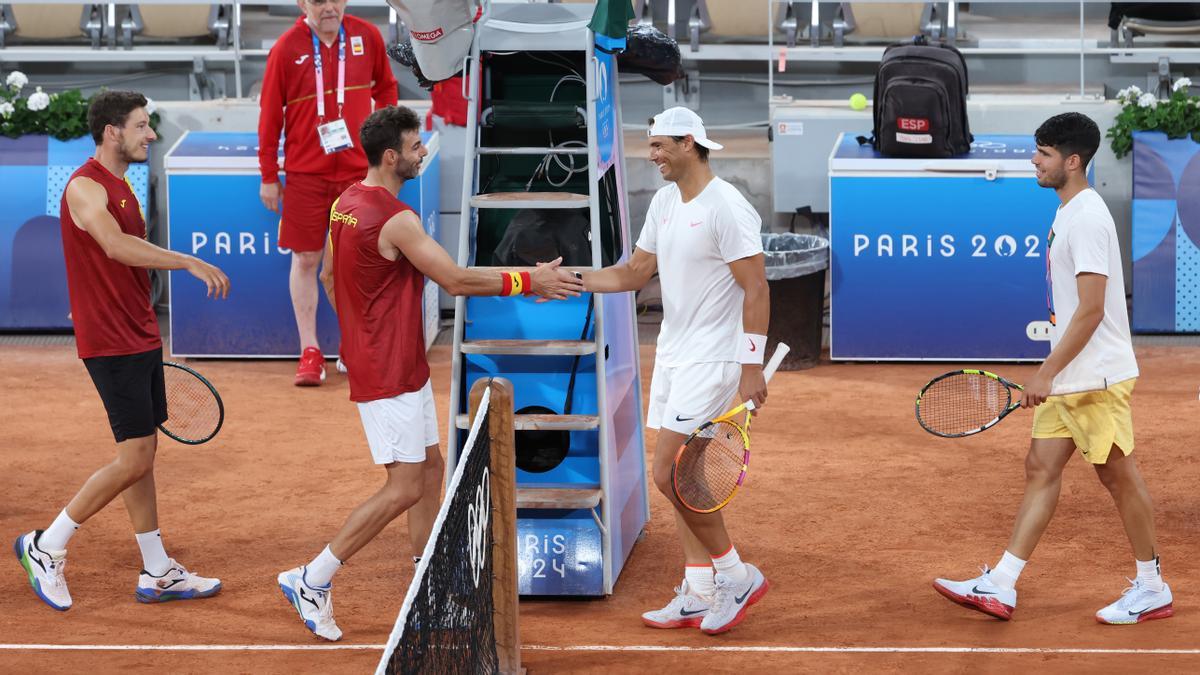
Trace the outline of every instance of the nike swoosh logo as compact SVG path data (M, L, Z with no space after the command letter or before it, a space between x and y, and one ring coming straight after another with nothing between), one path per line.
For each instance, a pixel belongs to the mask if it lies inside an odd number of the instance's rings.
M675 420L680 422L685 421L690 421L695 419L694 417L684 418L681 417L677 415L675 419Z
M300 588L300 597L304 600L312 604L315 609L320 609L319 605L316 600L308 596L305 592L304 588Z
M703 221L698 221L696 222L690 222L689 225L694 228L699 226L703 224Z
M977 585L973 587L972 592L976 594L983 595L995 595L995 593L993 592L986 591L979 589Z
M1138 616L1154 608L1151 605L1141 610L1135 611L1132 610L1128 611L1129 616Z
M34 547L31 542L28 546L28 550L27 557L34 562L41 568L43 572L47 571L45 566L37 556L36 556Z
M755 352L756 350L756 346L753 340L750 340L750 352Z
M294 64L301 65L309 58L309 54L302 54L299 58L294 61Z
M695 610L691 611L687 610L682 610L682 608L679 612L681 616L692 616L698 614L704 613L708 611L707 609Z
M746 599L750 593L754 585L751 585L744 594L740 596L735 598L735 602L740 605L740 604L744 603Z

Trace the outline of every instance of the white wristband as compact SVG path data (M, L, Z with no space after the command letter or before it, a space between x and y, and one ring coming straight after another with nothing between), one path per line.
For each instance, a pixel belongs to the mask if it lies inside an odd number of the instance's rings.
M762 335L747 333L742 333L740 339L738 354L738 362L742 364L756 364L761 365L764 361L764 355L767 339L766 335Z

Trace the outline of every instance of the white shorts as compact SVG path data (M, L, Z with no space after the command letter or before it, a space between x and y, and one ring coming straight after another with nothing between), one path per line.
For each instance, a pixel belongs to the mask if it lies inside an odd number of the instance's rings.
M701 424L719 415L731 407L739 385L741 374L741 365L735 362L706 362L673 367L655 366L651 387L647 418L647 427L653 429L663 428L683 434L689 434Z
M387 464L395 462L420 463L426 459L426 448L439 444L438 424L431 384L428 380L419 391L406 393L390 398L358 403L358 408L373 460L377 464Z

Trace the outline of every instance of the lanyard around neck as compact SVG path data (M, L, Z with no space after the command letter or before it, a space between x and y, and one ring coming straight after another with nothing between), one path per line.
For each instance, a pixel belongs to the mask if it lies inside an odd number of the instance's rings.
M319 41L315 31L310 25L314 55L314 68L316 87L317 114L320 121L325 119L325 103L323 67ZM345 82L345 50L346 34L343 26L339 28L338 63L338 81L336 95L338 110L338 118L341 117L344 102Z

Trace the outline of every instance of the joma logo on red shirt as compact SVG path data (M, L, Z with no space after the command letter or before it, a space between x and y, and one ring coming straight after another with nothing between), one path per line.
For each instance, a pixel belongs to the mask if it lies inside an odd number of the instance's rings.
M930 124L928 119L924 118L915 118L899 117L897 120L897 129L901 131L926 132L930 131Z
M414 39L427 42L436 40L440 38L444 35L444 31L440 26L434 30L422 32L420 31L412 31L411 34Z

